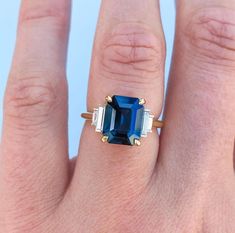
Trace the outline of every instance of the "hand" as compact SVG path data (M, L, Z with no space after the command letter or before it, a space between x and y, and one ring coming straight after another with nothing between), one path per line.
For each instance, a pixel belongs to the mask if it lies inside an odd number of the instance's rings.
M77 159L72 161L68 159L67 114L67 89L65 69L70 13L70 0L23 0L19 22L17 45L5 97L4 120L0 161L0 232L9 233L178 233L235 233L235 181L233 159L234 153L235 109L235 4L233 0L217 0L177 1L177 24L175 46L164 120L165 126L159 137L155 131L137 147L120 146L102 143L100 137L88 123L84 127ZM104 102L104 97L109 94L118 94L145 98L149 109L158 117L162 111L165 49L159 10L159 3L154 0L103 0L96 36L91 69L88 96L88 111Z

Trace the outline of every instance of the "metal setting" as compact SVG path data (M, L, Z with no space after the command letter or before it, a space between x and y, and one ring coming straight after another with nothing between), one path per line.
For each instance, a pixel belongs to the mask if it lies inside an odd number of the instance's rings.
M146 100L142 98L139 99L139 104L142 105L146 104Z
M111 103L112 101L112 97L110 96L106 96L105 100L106 100L107 103Z
M104 141L104 143L108 141L108 136L103 136L101 139L103 143Z
M134 142L136 146L141 146L141 143L139 139L135 139Z

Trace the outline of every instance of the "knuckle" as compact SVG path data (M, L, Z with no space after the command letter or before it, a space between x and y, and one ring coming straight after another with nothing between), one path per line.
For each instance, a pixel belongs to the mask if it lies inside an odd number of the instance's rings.
M23 5L19 20L19 24L21 25L34 23L38 21L43 22L44 20L47 24L47 22L51 22L52 24L56 25L62 29L68 24L68 20L69 14L68 15L69 9L69 4L64 4L63 9L60 5L62 4L58 4L58 6L54 5L49 6L45 4L44 5L39 2L40 3L34 4L27 4Z
M58 102L59 102L56 84L52 84L49 80L46 80L40 77L34 76L32 77L19 78L11 77L10 80L11 80L6 91L4 104L4 108L5 116L9 118L12 121L19 123L19 126L31 126L35 124L41 125L44 121L47 121L50 114L57 106Z
M126 81L134 83L139 83L143 84L148 83L154 79L162 72L164 60L164 42L162 38L157 36L147 28L146 29L144 25L125 23L117 26L112 32L107 34L100 48L102 49L100 58L101 72L101 77L112 79L120 81Z
M192 51L196 51L196 55L201 57L205 61L209 62L216 65L230 67L235 66L235 26L234 22L235 18L235 12L229 9L225 8L216 7L214 8L209 8L198 11L191 16L190 22L186 25L184 35L186 35L187 42L189 42L190 48L196 48Z

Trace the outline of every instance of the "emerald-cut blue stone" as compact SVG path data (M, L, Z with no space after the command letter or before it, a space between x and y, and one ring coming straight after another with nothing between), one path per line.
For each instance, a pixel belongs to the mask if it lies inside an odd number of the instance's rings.
M140 139L142 130L143 122L144 110L144 106L139 104L139 98L135 98L122 96L112 96L112 102L107 104L105 110L104 122L103 127L103 134L108 137L108 142L112 144L134 145L136 139Z

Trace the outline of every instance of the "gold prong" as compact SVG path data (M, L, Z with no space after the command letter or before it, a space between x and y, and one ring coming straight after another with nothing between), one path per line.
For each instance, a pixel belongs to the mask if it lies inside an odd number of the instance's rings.
M139 104L142 105L143 105L147 102L146 101L144 98L140 98L139 100Z
M134 142L135 145L137 146L141 146L141 143L139 139L135 139Z
M109 103L113 102L112 101L112 97L110 96L106 96L105 100Z
M108 141L108 136L103 136L101 140L103 141L101 142L105 142L104 143Z

